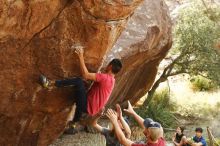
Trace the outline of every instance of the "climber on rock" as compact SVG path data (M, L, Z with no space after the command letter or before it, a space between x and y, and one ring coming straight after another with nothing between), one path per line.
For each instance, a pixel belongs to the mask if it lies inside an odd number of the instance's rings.
M87 93L86 87L84 85L82 78L77 77L69 79L52 81L53 80L48 80L45 76L41 75L40 78L41 85L46 88L60 87L71 86L75 86L77 90L76 91L76 109L74 117L72 122L73 124L73 128L75 123L79 121L80 121L82 115L87 114L91 116L95 115L104 107L108 100L113 89L115 82L115 74L116 74L120 71L122 67L122 62L118 59L114 59L110 62L106 68L104 73L93 73L89 72L85 64L84 59L84 51L82 47L77 47L74 52L78 55L80 63L80 67L83 78L87 80L91 80L95 82L93 84Z

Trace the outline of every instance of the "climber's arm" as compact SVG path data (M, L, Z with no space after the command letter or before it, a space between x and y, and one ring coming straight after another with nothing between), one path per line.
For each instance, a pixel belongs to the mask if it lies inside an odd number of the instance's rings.
M117 118L117 113L112 110L113 109L108 109L106 116L107 114L107 116L110 120L114 127L115 133L117 137L117 138L120 143L121 144L125 146L132 146L133 143L135 143L130 140L131 139L126 138L119 125L117 120L118 116Z
M96 73L90 73L87 68L85 64L83 53L84 53L83 49L79 48L76 48L76 51L75 51L79 58L80 62L80 67L83 78L90 80L91 80L95 81L96 79Z

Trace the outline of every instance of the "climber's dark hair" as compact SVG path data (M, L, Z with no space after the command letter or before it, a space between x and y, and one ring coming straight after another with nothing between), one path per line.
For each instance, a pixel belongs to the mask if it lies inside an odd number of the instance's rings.
M122 63L121 63L120 59L114 59L108 64L112 66L112 73L116 74L120 71L122 67Z

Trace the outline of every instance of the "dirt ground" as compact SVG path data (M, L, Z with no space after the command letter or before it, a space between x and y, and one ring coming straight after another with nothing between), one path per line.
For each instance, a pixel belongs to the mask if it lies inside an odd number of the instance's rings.
M105 141L104 137L99 134L94 134L83 132L81 132L81 133L73 135L64 135L62 136L58 139L52 144L49 146L105 146Z

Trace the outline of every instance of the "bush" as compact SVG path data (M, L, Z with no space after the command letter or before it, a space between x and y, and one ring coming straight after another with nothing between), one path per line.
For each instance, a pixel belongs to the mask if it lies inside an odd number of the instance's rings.
M159 92L156 92L152 100L148 106L142 106L135 111L143 118L147 117L151 118L156 121L162 124L164 128L165 127L169 128L172 127L176 127L176 120L174 114L171 112L174 111L176 109L175 104L172 102L171 102L168 90L167 89Z
M176 112L180 114L182 118L186 118L191 120L192 123L194 118L196 120L206 119L217 118L218 114L219 116L220 109L220 105L218 101L215 105L210 106L210 104L201 103L203 104L195 103L193 104L187 103L183 106L179 106Z
M205 78L201 76L197 76L193 77L190 81L192 85L193 90L196 91L211 91L216 89L217 87L217 85L216 85L208 79Z

